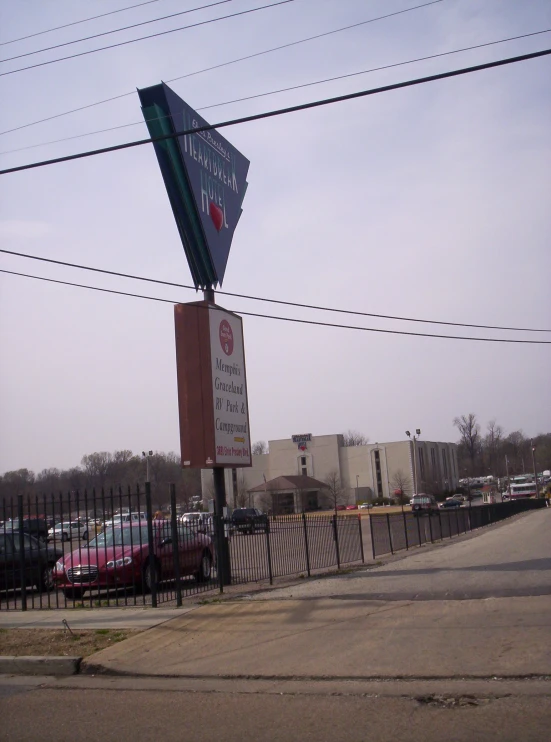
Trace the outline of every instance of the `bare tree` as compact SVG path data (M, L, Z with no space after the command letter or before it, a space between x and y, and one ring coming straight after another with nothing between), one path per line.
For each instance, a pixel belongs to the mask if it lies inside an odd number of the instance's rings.
M412 479L403 469L399 468L394 472L391 484L394 489L399 492L398 497L401 505L408 500L407 499L412 492Z
M96 452L82 457L81 464L91 486L95 486L104 487L110 467L112 463L112 455L108 452Z
M455 427L457 427L461 437L459 444L464 447L471 462L471 474L474 474L475 460L480 451L481 444L480 435L480 427L477 421L475 413L468 413L470 414L454 418L453 423Z
M346 492L341 479L340 475L336 469L329 472L323 480L327 488L326 491L326 496L330 503L331 509L337 510L337 506L344 503L346 496Z
M253 455L260 455L269 453L268 445L266 441L257 441L253 443L251 449Z
M358 432L358 431L350 429L343 433L343 443L345 447L360 446L366 446L369 442L369 438L362 433Z
M487 453L487 463L492 474L499 476L500 462L500 455L499 457L503 436L503 428L497 424L495 418L487 423L487 433L484 440L484 446Z

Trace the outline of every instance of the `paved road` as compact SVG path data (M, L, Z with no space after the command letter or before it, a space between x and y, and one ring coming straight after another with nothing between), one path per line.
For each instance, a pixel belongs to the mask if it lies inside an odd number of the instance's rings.
M551 704L549 689L540 682L512 683L435 683L337 684L330 682L310 683L211 681L207 687L203 681L83 678L68 680L36 679L35 683L0 679L0 713L2 717L2 739L8 741L45 742L87 742L91 739L119 742L159 742L179 742L183 739L197 742L257 740L261 742L286 742L293 740L320 742L434 742L481 742L498 740L502 742L544 742L549 739Z

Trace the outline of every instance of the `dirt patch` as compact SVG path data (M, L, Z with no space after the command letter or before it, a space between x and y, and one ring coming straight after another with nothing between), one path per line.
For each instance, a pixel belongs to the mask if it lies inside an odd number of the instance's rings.
M74 630L61 629L0 629L0 655L13 656L74 656L85 657L105 648L122 641L140 632L136 630L116 629Z

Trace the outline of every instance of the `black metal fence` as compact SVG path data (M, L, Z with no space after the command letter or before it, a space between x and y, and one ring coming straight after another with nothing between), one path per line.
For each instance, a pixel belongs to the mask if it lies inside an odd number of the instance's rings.
M387 554L450 538L491 524L525 511L545 507L545 499L520 499L507 502L446 510L430 511L419 514L410 512L370 515L370 526L373 558L383 554Z
M172 487L170 515L153 507L149 485L145 489L80 492L31 498L22 496L4 501L0 508L0 610L12 609L150 605L154 607L171 602L180 605L185 597L216 589L223 591L226 585L262 581L295 574L311 574L316 571L364 560L360 520L354 517L308 515L271 517L250 535L234 528L231 520L215 516L202 521L183 518L177 514L176 492Z

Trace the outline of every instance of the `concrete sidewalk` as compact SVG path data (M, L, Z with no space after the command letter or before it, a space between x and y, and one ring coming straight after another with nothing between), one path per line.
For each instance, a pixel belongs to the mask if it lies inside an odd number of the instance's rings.
M471 540L427 551L420 550L384 566L304 583L227 602L208 604L97 654L82 664L88 671L138 675L167 676L298 678L417 678L551 676L551 511L538 511Z
M3 611L0 615L0 628L24 628L55 629L64 627L63 620L67 621L72 629L148 629L194 610L197 606L187 606L180 608L167 608L115 607L111 608L34 610L24 611Z
M542 597L475 601L383 602L324 598L320 599L229 603L206 606L101 652L83 662L83 671L134 675L216 677L341 678L400 677L431 678L547 675L551 672L551 597Z

